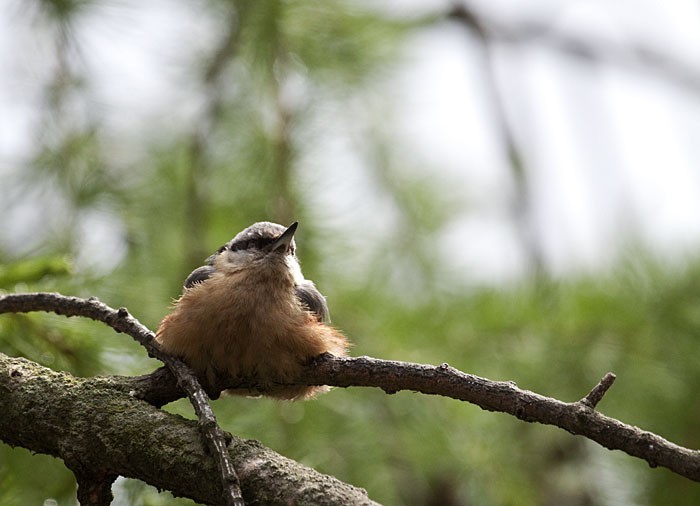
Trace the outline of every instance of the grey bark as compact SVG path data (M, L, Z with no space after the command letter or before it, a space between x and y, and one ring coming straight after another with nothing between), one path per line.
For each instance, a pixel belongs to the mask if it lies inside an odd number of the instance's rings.
M54 371L22 358L13 358L0 354L0 439L9 444L60 458L78 477L89 476L92 484L118 475L137 478L158 488L169 490L176 496L188 497L200 503L216 505L223 504L222 489L216 464L206 449L197 423L158 409L125 390L125 378L113 377L77 378L65 373ZM229 435L228 452L237 470L246 504L371 505L365 491L301 465L276 453L257 442Z

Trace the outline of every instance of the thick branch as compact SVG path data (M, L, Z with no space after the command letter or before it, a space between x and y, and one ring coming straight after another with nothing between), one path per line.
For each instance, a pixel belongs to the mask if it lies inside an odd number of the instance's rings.
M120 475L140 479L160 489L164 489L204 504L225 505L220 483L214 478L219 471L204 444L197 423L155 408L121 389L120 378L77 378L65 373L57 372L21 358L11 358L0 354L0 439L9 444L60 458L79 476L89 475L91 483L100 483L95 477ZM293 504L337 505L373 505L364 491L312 470L282 456L254 441L231 436L226 451L238 471L245 501L250 504L288 505ZM102 493L88 487L83 494Z

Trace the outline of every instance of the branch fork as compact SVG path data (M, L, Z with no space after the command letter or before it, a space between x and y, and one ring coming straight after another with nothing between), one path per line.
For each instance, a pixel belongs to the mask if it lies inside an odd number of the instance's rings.
M146 348L149 355L162 361L177 380L177 384L187 395L198 417L202 434L206 444L217 462L223 491L224 503L228 506L244 506L239 480L227 450L227 437L218 424L210 405L209 397L190 368L180 360L167 354L161 350L154 338L154 333L132 316L126 308L122 307L116 310L99 301L95 296L85 299L66 296L56 293L39 292L0 296L0 313L13 312L48 311L67 316L82 316L103 322L118 332L126 333ZM105 488L109 491L111 482L106 486L104 480L93 481L90 474L76 472L79 488L79 495L84 504L110 504L104 501L108 494L104 493Z
M604 376L594 388L583 398L578 402L581 404L591 409L595 409L597 405L613 384L616 379L616 375L611 372L607 372Z

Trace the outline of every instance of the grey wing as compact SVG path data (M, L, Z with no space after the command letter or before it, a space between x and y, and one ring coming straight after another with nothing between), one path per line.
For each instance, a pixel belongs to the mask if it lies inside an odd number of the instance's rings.
M312 281L306 280L295 286L295 292L297 297L305 308L316 315L319 322L330 322L330 317L328 307L325 297L318 291Z
M216 270L214 266L209 265L205 265L200 267L196 269L189 275L185 281L184 286L185 289L191 288L193 286L197 283L201 283L210 277Z

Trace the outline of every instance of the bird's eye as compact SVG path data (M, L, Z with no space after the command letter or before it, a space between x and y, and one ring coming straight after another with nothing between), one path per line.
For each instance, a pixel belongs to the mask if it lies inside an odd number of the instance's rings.
M217 251L218 255L219 254L223 252L227 249L227 246L225 245L223 246L221 246Z
M269 246L275 241L275 239L264 237L260 237L256 242L255 246L259 249L261 250L268 247Z

